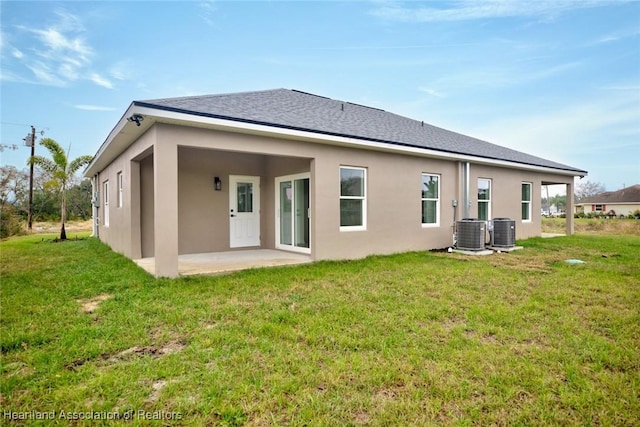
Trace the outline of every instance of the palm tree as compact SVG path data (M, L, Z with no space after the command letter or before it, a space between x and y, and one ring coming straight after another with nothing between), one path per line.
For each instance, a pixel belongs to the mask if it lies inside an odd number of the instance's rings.
M49 159L42 156L33 156L30 160L31 163L40 167L51 176L51 181L61 193L61 229L60 240L66 240L65 222L66 218L66 190L69 182L77 171L82 167L89 164L93 157L88 155L81 156L69 162L68 155L56 141L50 138L45 138L41 140L40 145L44 146L50 153L53 159Z

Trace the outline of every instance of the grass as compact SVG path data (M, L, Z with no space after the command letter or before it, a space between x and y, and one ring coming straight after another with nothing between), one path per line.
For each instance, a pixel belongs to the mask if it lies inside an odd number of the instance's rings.
M130 425L129 417L150 425L601 425L637 425L640 421L640 236L577 236L519 241L525 250L485 257L429 252L417 252L346 262L322 262L300 266L250 270L224 276L155 279L93 238L56 243L38 236L16 238L0 243L2 304L0 341L2 353L0 396L4 417L32 417L16 423L48 425L52 422L34 417L121 417L107 423ZM585 264L569 265L565 259L583 259Z

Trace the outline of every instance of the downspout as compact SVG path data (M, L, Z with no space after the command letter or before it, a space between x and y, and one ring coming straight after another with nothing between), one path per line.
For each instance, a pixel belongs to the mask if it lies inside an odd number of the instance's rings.
M463 203L462 218L470 218L470 206L471 204L469 188L470 184L470 162L461 162L462 172L462 195Z
M457 246L457 211L458 207L462 207L462 211L461 219L468 218L470 206L469 191L470 163L468 162L459 162L460 167L458 176L459 182L458 196L462 200L454 199L452 200L453 214L453 247Z

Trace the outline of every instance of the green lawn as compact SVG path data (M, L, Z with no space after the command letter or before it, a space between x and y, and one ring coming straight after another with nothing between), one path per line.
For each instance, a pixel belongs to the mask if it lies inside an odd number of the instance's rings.
M121 417L103 423L132 425L130 416L139 424L212 425L602 425L639 425L640 409L640 236L576 236L522 241L525 250L481 258L445 253L419 252L347 262L324 262L292 267L251 270L224 276L156 280L93 238L57 243L34 235L1 242L1 402L4 425L10 418L31 417L17 424L51 425L50 420L34 421L35 417L52 417L65 425L68 418ZM567 259L582 259L586 264L569 265Z

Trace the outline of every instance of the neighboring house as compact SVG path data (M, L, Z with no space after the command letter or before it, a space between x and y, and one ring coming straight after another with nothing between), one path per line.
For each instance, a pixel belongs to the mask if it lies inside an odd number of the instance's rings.
M454 221L469 217L487 219L506 217L516 220L517 239L541 235L541 185L566 184L568 194L573 194L574 176L585 176L588 172L489 143L378 109L293 90L280 89L263 91L140 101L133 101L100 148L84 174L92 179L95 192L94 234L117 251L133 259L155 257L156 276L178 276L178 254L218 252L246 248L264 248L307 253L313 260L359 258L368 255L451 247ZM567 218L567 233L573 232L573 218Z
M594 196L588 197L575 204L575 212L578 213L582 212L586 214L591 212L599 214L603 214L613 216L628 216L636 211L640 210L640 183L617 191L608 192L604 192Z

